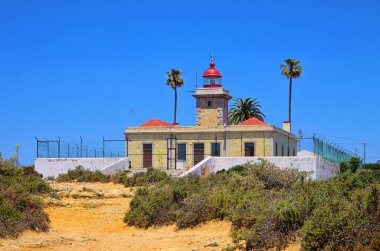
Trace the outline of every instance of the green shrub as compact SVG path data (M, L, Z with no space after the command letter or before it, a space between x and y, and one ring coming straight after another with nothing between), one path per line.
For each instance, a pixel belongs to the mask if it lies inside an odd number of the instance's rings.
M245 165L239 165L235 166L231 168L226 171L228 173L236 172L239 173L243 173L247 169Z
M178 228L184 228L193 227L210 220L214 219L214 215L212 214L213 208L211 208L207 202L207 197L197 193L191 195L183 201L181 208L177 212L177 224L176 222Z
M0 160L0 238L8 236L16 236L23 231L27 229L38 231L47 231L49 219L47 215L43 210L42 200L37 197L51 191L48 185L45 181L43 181L40 175L36 173L32 167L15 167L15 162L11 160Z
M111 176L111 181L115 183L124 184L122 185L128 184L129 174L130 176L130 172L129 170L126 170L119 172Z
M130 177L124 181L124 185L128 187L137 186L147 185L157 183L164 180L168 179L167 173L156 169L151 168L146 172L142 172L136 173L131 177Z
M342 161L344 162L340 162L339 165L340 173L343 173L351 169L350 168L350 167L348 162Z
M376 170L380 170L380 164L370 163L368 163L364 165L364 169Z
M132 225L143 228L146 228L153 225L158 226L170 224L175 220L174 210L170 210L176 205L173 202L173 188L169 186L165 185L158 189L155 187L147 187L139 188L130 204L130 211L125 214L124 220L128 225Z
M289 201L281 201L276 205L276 210L274 214L275 221L276 223L276 227L280 230L285 232L297 229L300 224L301 219L299 210L294 204Z
M344 173L345 172L350 171L354 173L359 169L362 163L361 159L357 157L353 157L348 161L344 161L339 164L340 172L340 173Z
M72 181L83 182L101 182L105 183L110 181L111 177L112 176L106 175L105 175L98 170L94 171L92 171L85 169L81 166L77 166L74 170L70 170L65 174L60 174L56 179L57 182L68 182Z
M304 250L361 250L365 249L378 250L380 243L377 238L380 231L380 211L379 207L380 179L380 171L364 170L359 170L355 173L351 172L346 172L335 178L324 181L313 181L305 179L307 174L298 172L293 169L280 169L268 162L263 161L255 164L250 163L204 177L191 175L180 178L173 178L159 172L151 170L146 173L137 175L126 184L140 186L130 204L130 209L125 215L124 220L127 224L145 228L175 223L178 228L184 228L193 227L211 220L228 220L232 222L231 235L235 243L244 243L243 247L247 250L266 250L270 248L283 249L290 242L295 240L297 236L303 236L302 245Z
M306 173L300 173L297 169L291 168L284 169L280 169L274 164L268 161L262 160L261 162L254 164L246 164L246 168L245 175L253 175L259 178L259 180L263 181L267 189L272 189L291 188L293 184L294 184L300 179L306 175Z

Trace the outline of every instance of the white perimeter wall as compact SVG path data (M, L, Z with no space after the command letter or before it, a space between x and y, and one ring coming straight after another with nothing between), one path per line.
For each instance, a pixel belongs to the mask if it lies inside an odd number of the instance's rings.
M42 174L44 178L51 176L56 177L60 174L66 173L70 170L74 170L77 166L81 166L92 171L99 170L105 174L112 174L124 170L129 167L129 162L127 158L37 158L35 162L35 170L41 174Z
M310 178L314 180L321 180L328 179L334 176L338 173L338 167L332 163L324 160L320 158L307 156L300 156L296 157L228 157L209 157L205 159L192 168L185 172L179 176L184 176L188 174L202 175L202 169L206 167L208 168L209 173L215 173L221 170L227 170L237 165L241 165L250 162L255 163L260 162L260 159L263 159L273 163L277 166L282 169L287 168L295 168L301 171L311 172Z

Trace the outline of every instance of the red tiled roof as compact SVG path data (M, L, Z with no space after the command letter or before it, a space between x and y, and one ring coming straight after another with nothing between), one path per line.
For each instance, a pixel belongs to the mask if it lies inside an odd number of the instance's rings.
M162 127L173 126L173 124L165 122L166 121L162 121L157 119L152 119L140 125L140 127L160 127L160 126Z
M258 119L253 117L254 118L251 118L240 123L237 125L266 125L267 123L262 121Z

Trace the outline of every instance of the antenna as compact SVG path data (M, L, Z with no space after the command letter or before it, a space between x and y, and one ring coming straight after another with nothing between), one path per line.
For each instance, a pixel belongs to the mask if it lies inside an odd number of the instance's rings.
M211 52L210 57L210 62L214 62L215 60L215 56L214 58L213 52Z

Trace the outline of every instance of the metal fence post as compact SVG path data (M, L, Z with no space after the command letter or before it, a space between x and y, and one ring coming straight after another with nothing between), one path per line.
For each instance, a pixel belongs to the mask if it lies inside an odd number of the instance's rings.
M60 138L58 135L58 158L60 158Z
M36 158L39 158L39 148L38 150L39 146L39 141L37 137L35 137L36 141Z
M80 158L82 158L83 157L82 152L83 144L82 146L83 141L82 143L82 138L80 135Z
M103 159L105 156L105 145L104 136L102 136L103 142Z

